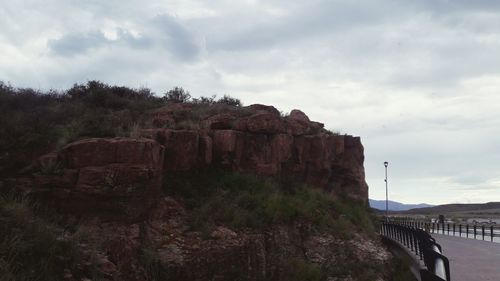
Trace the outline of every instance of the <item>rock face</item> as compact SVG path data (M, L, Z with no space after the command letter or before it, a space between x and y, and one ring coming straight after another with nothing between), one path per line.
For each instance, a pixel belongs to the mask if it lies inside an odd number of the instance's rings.
M143 130L142 135L157 141L165 147L165 172L192 171L212 166L241 172L273 177L284 182L300 182L342 194L366 202L368 195L368 189L364 176L364 154L360 138L347 135L337 135L323 129L323 124L311 121L302 111L294 110L286 117L282 117L274 107L262 105L251 105L239 111L218 113L207 116L199 121L199 126L191 130L180 130L158 126L159 128ZM192 110L192 106L175 104L158 110L153 117L164 116L184 118ZM176 123L183 119L172 121Z
M311 121L302 111L294 110L286 117L281 117L279 112L272 106L252 105L238 110L208 114L193 123L192 129L174 129L172 125L185 121L193 111L193 104L172 104L152 113L152 121L158 128L145 129L141 132L143 139L120 138L108 139L89 139L71 143L58 152L45 155L38 160L39 173L36 177L37 185L57 198L64 209L87 213L91 210L130 217L139 217L152 203L156 195L161 194L161 173L192 172L210 167L214 167L275 178L285 183L303 183L367 202L368 188L364 178L363 147L359 137L332 134L323 128L323 124Z
M139 241L146 241L156 252L158 258L163 265L164 271L158 280L194 281L211 280L237 280L260 281L270 280L285 281L290 280L289 274L294 260L306 259L327 271L335 272L343 269L339 265L356 270L362 267L383 267L391 256L379 243L357 234L347 239L341 239L330 234L310 230L310 226L304 222L288 225L276 225L264 232L232 230L224 226L218 226L207 235L189 229L187 211L171 197L165 197L160 201L147 220L142 224L117 225L112 223L101 224L98 231L101 236L109 240L106 244L110 253L110 260L116 262L120 273L135 267L134 261L130 259L139 246ZM140 233L137 229L144 229Z
M112 138L114 139L87 139L69 144L57 153L51 153L40 158L38 162L39 172L34 179L40 191L45 192L47 197L60 208L75 214L98 214L102 218L133 220L142 216L155 202L154 198L160 195L164 156L164 148L158 142L148 139Z
M213 167L274 178L285 183L303 183L347 196L367 203L368 188L364 179L363 148L359 137L336 135L324 129L323 124L311 121L302 111L294 110L284 118L273 106L255 105L222 112L207 110L205 114L193 119L193 104L174 104L156 111L151 115L153 128L141 130L141 138L86 139L69 144L59 151L48 154L38 159L33 180L40 196L64 212L88 218L86 226L101 239L106 253L105 264L114 280L153 280L139 259L145 254L144 249L150 249L154 256L151 266L161 264L163 269L155 273L166 276L155 276L160 280L290 280L288 269L292 266L294 259L306 259L328 271L335 272L338 265L350 263L357 264L370 260L377 264L386 264L388 256L380 245L366 244L370 239L355 237L347 240L340 240L327 233L312 231L309 222L298 221L291 225L274 225L265 231L233 230L219 224L208 235L191 230L186 209L174 199L162 195L162 174L194 172ZM360 254L348 254L358 250ZM182 128L175 127L183 122Z

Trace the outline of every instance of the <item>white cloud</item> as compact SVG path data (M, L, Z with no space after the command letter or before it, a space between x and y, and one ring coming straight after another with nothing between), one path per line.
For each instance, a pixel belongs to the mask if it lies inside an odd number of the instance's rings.
M375 198L384 198L383 161L389 161L393 199L409 202L443 203L461 200L500 201L499 187L500 143L498 106L500 102L500 58L497 53L500 46L500 5L492 1L447 1L443 0L409 1L329 1L325 0L299 1L238 1L218 0L209 2L191 0L155 1L78 1L48 0L43 2L6 0L0 11L0 78L16 86L42 88L66 88L77 82L96 79L109 83L135 87L146 86L159 93L180 85L195 95L230 94L248 103L271 103L285 112L298 107L333 130L360 135L365 146L367 179L370 186L370 195Z

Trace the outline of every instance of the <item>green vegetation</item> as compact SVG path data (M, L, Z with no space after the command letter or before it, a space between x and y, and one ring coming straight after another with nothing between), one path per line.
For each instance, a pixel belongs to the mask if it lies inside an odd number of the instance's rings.
M303 186L281 186L273 180L235 173L213 170L209 170L196 175L166 174L164 191L169 194L183 201L190 210L191 226L196 229L209 230L218 225L226 225L235 229L247 228L262 229L272 224L289 224L301 220L309 222L321 230L331 230L334 234L347 236L353 230L360 229L365 232L373 231L371 220L365 208L362 204L340 199L320 190Z
M323 281L327 279L327 275L325 273L321 268L321 267L316 264L308 262L302 259L290 259L287 269L287 276L286 280L293 281Z
M410 270L410 261L408 257L394 257L392 263L394 266L394 270L392 275L390 281L414 281L416 280Z
M127 136L138 126L144 126L148 120L145 112L163 105L164 101L160 98L156 97L147 89L140 89L136 90L123 87L109 86L92 80L85 85L77 85L64 92L51 91L44 93L30 89L16 89L0 82L0 175L3 173L12 175L29 164L33 156L42 151L49 151L72 141L86 137L104 137Z
M139 261L145 270L147 281L152 280L150 281L157 280L168 280L168 270L154 249L147 247L143 247L140 252L139 257Z
M96 265L96 252L95 243L83 229L72 232L64 231L54 223L39 216L40 208L26 199L12 196L2 196L0 202L0 279L5 281L40 280L63 280L64 275L72 274L78 281L82 278L89 278L99 281L100 275Z
M31 89L15 88L0 81L0 176L5 175L13 176L29 164L36 156L63 146L68 143L82 138L93 137L137 137L140 128L153 127L148 112L170 103L186 102L198 106L192 117L187 116L184 123L178 125L183 128L193 128L194 124L192 120L198 121L203 114L220 110L224 106L233 108L241 106L241 102L237 99L226 96L216 100L215 96L209 97L191 98L189 92L177 87L165 93L163 97L157 96L147 88L131 89L126 87L110 86L97 81L90 81L85 84L76 84L67 91L52 91L43 92Z
M177 87L167 92L160 98L147 89L133 89L106 85L95 80L82 85L75 85L65 92L51 91L44 93L30 89L17 89L0 82L0 176L14 176L38 156L76 140L89 137L109 137L124 136L138 138L143 127L173 127L179 129L199 129L202 120L215 114L227 113L243 117L253 113L249 110L241 107L241 101L225 95L217 101L216 96L193 98L189 92ZM208 234L217 226L227 226L233 229L264 233L266 229L278 225L294 226L298 224L310 226L312 232L330 233L340 240L349 240L354 232L375 236L373 223L366 206L358 202L336 196L314 188L293 184L284 186L276 181L254 176L216 170L165 174L164 185L165 193L184 203L188 210L190 228ZM60 280L71 274L75 280L99 280L103 273L98 270L99 243L83 230L70 223L68 227L61 227L57 214L48 214L31 201L20 197L4 196L0 198L0 280ZM339 269L326 269L305 259L293 258L280 264L286 271L286 280L326 280L326 272L342 276L352 276L359 280L372 280L381 270L369 261L360 262L355 252L349 252L348 245L337 249L343 258ZM146 242L140 248L137 259L143 268L147 280L168 280L168 268L161 261L156 250ZM177 103L189 103L185 110L172 111L174 122L166 122L159 125L153 124L150 113L167 104L177 109ZM60 171L56 164L47 166L43 173L54 175ZM105 180L110 187L115 185L113 175Z

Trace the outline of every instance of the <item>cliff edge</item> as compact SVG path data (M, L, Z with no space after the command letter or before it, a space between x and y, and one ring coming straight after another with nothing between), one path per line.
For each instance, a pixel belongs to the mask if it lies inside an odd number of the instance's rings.
M37 271L46 259L51 261L50 280L275 280L387 280L393 272L391 256L374 236L374 227L367 209L367 185L364 178L363 147L359 137L332 133L297 109L285 116L273 107L264 105L237 106L228 104L189 102L170 103L145 93L92 83L86 86L76 86L63 96L30 97L43 100L36 112L26 108L11 111L50 124L60 116L70 116L60 122L60 130L44 131L42 127L25 128L64 144L59 146L37 139L27 152L24 144L2 156L2 171L4 175L17 171L14 177L0 179L0 215L9 227L2 228L4 235L37 247L37 257L32 260L31 251L13 245L8 251L19 252L5 269L13 276L20 276L19 266ZM46 222L35 209L18 200L8 201L7 190L24 193L33 201L61 217L53 222ZM27 98L11 90L4 95L15 101ZM36 158L28 168L16 169L31 158ZM84 117L75 113L72 107L79 108ZM76 132L72 138L66 138L69 132ZM132 111L139 101L145 103ZM24 228L22 237L16 229ZM23 137L25 131L16 131Z

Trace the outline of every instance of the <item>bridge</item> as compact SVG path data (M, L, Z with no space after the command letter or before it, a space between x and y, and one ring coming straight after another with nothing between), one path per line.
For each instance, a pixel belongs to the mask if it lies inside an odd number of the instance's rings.
M411 221L400 221L382 222L380 228L380 234L384 240L396 254L404 254L412 258L412 271L418 281L450 281L453 277L453 281L470 281L475 280L496 281L500 280L500 243L495 243L498 233L492 226L488 235L485 227L463 226L467 233L462 233L462 226L457 227L448 225L434 225L430 223ZM483 240L468 239L466 238L478 238ZM477 233L480 228L482 232Z

